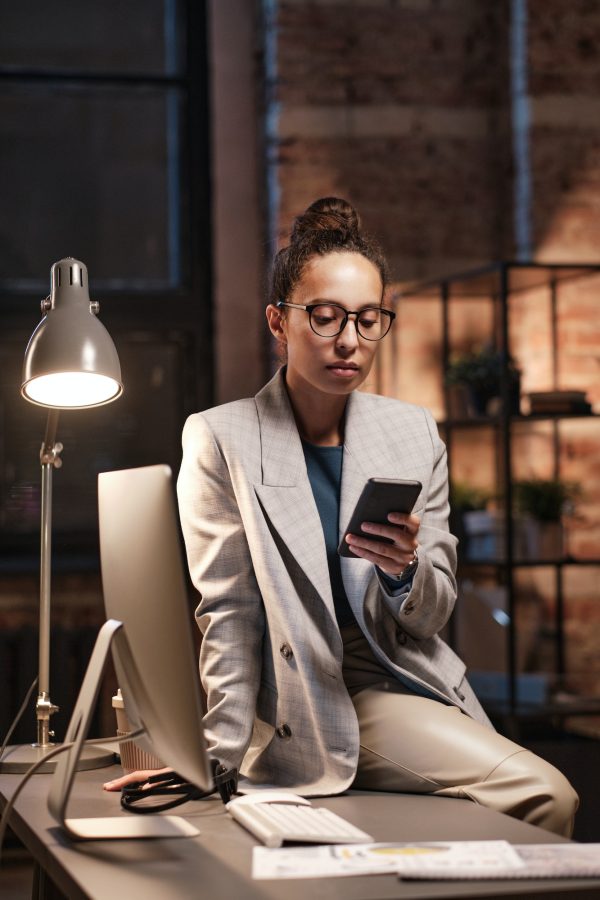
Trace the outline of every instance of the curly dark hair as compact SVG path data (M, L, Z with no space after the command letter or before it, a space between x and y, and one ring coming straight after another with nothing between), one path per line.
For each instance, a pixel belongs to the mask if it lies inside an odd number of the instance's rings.
M292 228L289 244L278 252L274 260L270 279L269 302L274 304L289 297L301 277L308 262L315 256L323 256L333 252L353 252L361 254L378 269L382 283L382 294L388 282L388 267L382 250L372 238L362 231L359 215L351 204L341 198L327 197L314 201L304 213L297 217Z

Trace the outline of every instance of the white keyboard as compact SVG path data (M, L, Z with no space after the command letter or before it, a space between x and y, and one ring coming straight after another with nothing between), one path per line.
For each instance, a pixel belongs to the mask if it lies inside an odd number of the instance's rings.
M321 844L369 843L373 841L372 836L360 830L336 814L324 808L311 806L308 800L288 793L262 791L236 798L227 804L227 809L234 818L269 848L281 847L284 842L307 842ZM266 797L270 792L271 798Z

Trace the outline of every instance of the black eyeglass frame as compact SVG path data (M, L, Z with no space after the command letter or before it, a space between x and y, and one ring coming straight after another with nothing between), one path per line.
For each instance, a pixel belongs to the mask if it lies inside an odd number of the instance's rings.
M355 325L357 332L363 339L375 342L384 338L389 332L393 322L396 317L396 313L384 307L379 306L375 307L366 307L357 311L349 311L339 304L334 302L328 303L323 301L305 305L292 303L284 300L279 300L276 305L278 309L282 307L287 307L299 309L306 311L309 316L309 324L311 329L317 336L325 338L334 337L342 333L351 315L355 317ZM314 310L319 307L333 307L342 311L343 315L342 323L338 331L330 335L324 335L318 332L313 325L312 316ZM387 321L387 327L385 331L376 338L365 335L360 328L360 316L371 309L383 315L383 322Z

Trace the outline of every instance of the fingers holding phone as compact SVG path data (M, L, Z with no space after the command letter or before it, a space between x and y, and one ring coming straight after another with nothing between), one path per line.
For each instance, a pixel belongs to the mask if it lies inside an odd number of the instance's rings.
M375 564L388 574L396 576L410 563L414 560L420 519L411 512L423 487L419 481L379 478L371 478L365 485L345 532L338 551L342 556L361 557Z
M361 534L347 534L345 539L352 553L373 563L387 574L396 577L403 572L408 565L414 561L418 543L418 533L421 519L411 514L392 512L388 514L388 523L364 522L360 525Z

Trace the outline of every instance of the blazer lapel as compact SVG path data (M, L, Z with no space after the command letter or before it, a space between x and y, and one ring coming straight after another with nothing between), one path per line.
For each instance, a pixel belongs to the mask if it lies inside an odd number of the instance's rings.
M261 438L262 484L255 484L255 491L271 523L334 616L333 601L322 526L307 473L303 450L283 380L282 369L255 397L260 427Z

